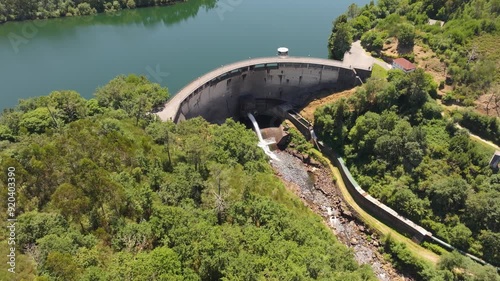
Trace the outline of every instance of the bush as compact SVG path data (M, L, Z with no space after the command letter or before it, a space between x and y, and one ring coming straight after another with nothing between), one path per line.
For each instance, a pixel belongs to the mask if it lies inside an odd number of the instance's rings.
M398 43L400 47L411 47L414 45L415 33L415 28L411 25L407 23L400 25L398 35Z
M422 108L422 111L424 118L429 119L440 119L441 117L441 108L437 103L433 101L429 101L424 104Z
M448 105L452 103L455 98L454 99L454 95L453 92L447 92L449 93L445 93L447 94L441 98L443 99L441 99L443 103Z
M13 134L13 133L10 128L4 125L0 125L0 141L3 140L15 141L15 137Z
M371 25L370 24L370 19L363 15L362 15L353 19L349 22L353 29L354 38L358 39L359 38L360 38L363 33L370 29Z
M128 0L127 3L127 8L132 9L134 9L136 6L136 4L134 0Z
M404 54L401 56L411 62L415 62L415 54L412 52Z
M462 117L460 124L469 130L473 133L478 135L483 138L498 143L500 142L500 121L495 117L491 117L479 114L471 110L466 111L461 111Z
M419 259L414 256L408 249L405 244L397 242L389 235L384 241L384 251L390 254L395 266L403 272L408 272L414 275L419 276L421 280L429 280L437 275L430 265Z
M439 255L442 255L448 253L448 251L447 250L443 248L438 245L428 242L423 242L422 245L425 249L426 248Z
M79 4L78 4L77 8L80 15L89 15L97 13L96 9L91 7L89 3L81 3Z
M366 50L377 53L381 51L383 47L384 43L382 38L382 34L376 31L367 31L361 38L361 44Z

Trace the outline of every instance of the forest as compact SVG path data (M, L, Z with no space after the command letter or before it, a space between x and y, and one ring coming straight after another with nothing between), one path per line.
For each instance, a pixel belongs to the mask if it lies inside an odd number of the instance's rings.
M349 50L352 42L360 39L362 46L376 57L382 56L383 48L389 44L396 42L399 53L414 63L416 54L412 50L416 44L424 50L432 50L441 63L445 65L444 71L447 78L438 82L440 89L449 84L451 88L442 98L444 103L457 102L461 105L472 106L474 102L480 95L491 94L498 98L500 86L500 56L497 48L500 41L500 0L494 0L407 0L403 1L395 0L379 0L375 5L373 1L368 5L362 7L352 4L346 13L335 19L328 43L331 58L342 59L344 53ZM429 24L430 19L443 21L444 25L441 27L439 21L435 24ZM393 57L386 57L389 61ZM426 66L430 62L425 60Z
M410 74L406 74L399 70L389 70L388 80L372 78L351 97L319 108L315 113L315 130L320 138L344 157L351 172L362 188L404 216L418 223L438 237L459 249L476 255L495 265L500 264L500 231L498 221L500 213L500 195L499 174L493 173L488 163L493 151L470 139L466 130L456 128L452 119L446 119L441 116L441 107L428 95L437 87L430 76L420 69ZM440 254L446 251L431 246L431 250L435 250ZM438 279L441 280L462 280L458 275L453 279Z
M377 280L370 268L356 264L351 250L340 244L323 222L281 184L258 147L255 133L229 118L223 125L213 125L198 117L178 124L160 121L151 113L161 107L169 95L168 90L139 76L118 76L96 91L94 98L87 100L74 91L55 91L46 96L20 101L16 108L4 110L0 117L0 192L7 195L8 168L15 168L16 186L17 280L369 280ZM393 69L386 74L386 78L372 77L350 97L322 107L316 111L314 127L319 138L342 155L359 184L372 195L453 246L482 258L500 267L500 176L487 166L493 150L470 138L467 131L456 127L456 122L487 139L498 141L500 134L498 119L484 116L472 110L461 110L448 117L436 100L441 85L422 69L408 74ZM376 57L386 42L396 38L401 49L420 44L433 50L446 65L453 89L441 101L460 100L465 105L473 103L478 95L492 91L499 84L498 55L490 50L500 31L500 0L403 1L381 0L362 7L351 5L346 13L335 20L329 41L330 57L340 59L353 40L357 40ZM450 253L435 245L426 246L443 256L435 268L413 257L404 246L387 237L381 248L396 267L414 273L417 280L450 281L500 280L492 266L480 266L456 252ZM30 19L83 15L151 5L166 5L172 1L139 1L8 0L0 2L0 22ZM0 255L7 256L7 233L0 234ZM7 215L6 204L0 206L0 225L5 228ZM429 18L446 21L444 28L427 24ZM470 49L481 39L478 57L470 56ZM12 275L2 266L0 280L11 280ZM412 61L415 55L409 52L404 56Z
M177 124L158 121L152 112L168 98L168 90L141 77L132 75L117 77L96 91L94 99L85 100L75 91L55 91L48 95L21 101L16 108L5 110L0 117L0 162L2 194L6 194L8 167L14 167L17 189L17 247L16 280L197 280L376 280L369 266L359 266L354 260L351 250L338 242L332 232L300 200L287 190L272 171L253 131L230 119L221 125L212 125L199 118ZM2 231L0 253L7 256L6 232ZM0 280L13 280L3 265L0 274ZM2 226L6 223L6 204L0 206Z
M64 17L79 16L90 15L103 12L115 12L124 9L132 9L142 7L171 5L186 0L46 0L42 1L32 0L2 0L0 3L0 23L11 21L42 19Z
M420 68L407 74L399 70L391 70L383 77L372 77L351 96L319 108L315 113L315 130L323 141L331 146L344 157L350 170L362 188L406 217L418 223L438 237L459 249L476 255L496 266L500 266L500 176L488 166L494 149L471 139L467 131L456 126L455 121L486 139L497 141L500 132L498 118L485 116L470 109L463 109L453 113L451 117L442 114L444 108L436 102L439 85L429 73ZM429 47L446 63L453 85L453 90L449 95L471 103L481 94L498 88L498 61L493 52L483 52L477 57L471 58L469 51L476 39L482 37L494 37L498 45L500 22L500 2L495 0L447 1L402 1L383 0L361 7L351 5L347 13L335 19L329 42L330 56L339 60L354 40L361 40L361 44L375 56L379 56L385 43L396 36L399 49L411 47L417 44ZM428 24L429 18L447 21L443 27ZM464 273L453 270L454 280L468 280ZM426 246L439 253L445 252L432 244ZM421 271L420 276L425 280L433 279ZM413 53L404 54L408 60L413 60Z

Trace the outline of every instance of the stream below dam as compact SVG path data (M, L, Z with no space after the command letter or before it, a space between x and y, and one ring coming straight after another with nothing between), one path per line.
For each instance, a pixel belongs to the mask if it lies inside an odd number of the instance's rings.
M360 264L369 264L375 273L378 279L382 281L409 281L414 279L399 272L385 259L379 251L379 247L382 247L382 243L379 239L379 237L359 221L352 212L342 198L338 189L333 182L331 173L329 169L292 149L288 149L284 151L273 151L281 161L271 161L276 174L281 178L289 190L293 191L311 210L322 217L325 223L334 233L341 242L353 250L356 261Z

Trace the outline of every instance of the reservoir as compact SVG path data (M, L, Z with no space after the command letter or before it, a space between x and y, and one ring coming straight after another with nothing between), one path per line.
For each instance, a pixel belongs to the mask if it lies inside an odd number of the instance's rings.
M101 14L92 16L7 23L0 26L0 110L15 106L20 99L49 94L52 90L75 90L86 98L91 98L96 88L104 85L117 75L134 73L147 76L151 81L168 87L171 95L196 78L213 69L243 59L275 55L277 47L284 46L290 48L290 55L328 58L327 43L334 19L346 11L352 1L335 0L189 0L187 2L165 7L156 7L122 11L112 14ZM355 0L359 6L369 4L369 0Z

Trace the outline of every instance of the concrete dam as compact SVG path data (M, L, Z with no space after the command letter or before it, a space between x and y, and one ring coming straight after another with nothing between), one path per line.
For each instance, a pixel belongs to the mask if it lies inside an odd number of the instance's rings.
M371 76L371 66L363 66L347 65L340 61L326 59L306 57L290 57L286 54L280 56L249 59L223 66L208 73L191 82L166 103L165 107L161 112L157 113L163 121L170 120L176 123L194 117L201 116L209 122L221 124L229 117L239 120L247 117L247 113L274 116L285 118L276 108L285 105L290 108L301 108L314 98L322 90L330 90L350 88L359 84Z

